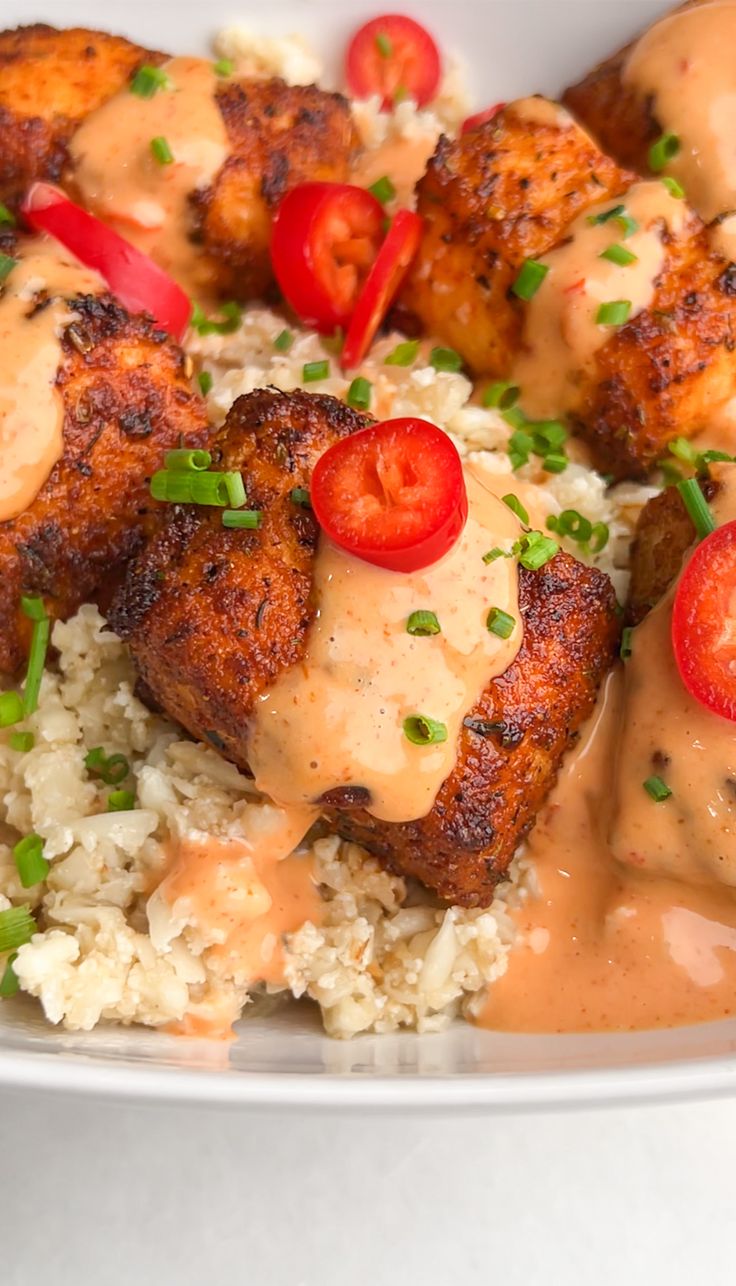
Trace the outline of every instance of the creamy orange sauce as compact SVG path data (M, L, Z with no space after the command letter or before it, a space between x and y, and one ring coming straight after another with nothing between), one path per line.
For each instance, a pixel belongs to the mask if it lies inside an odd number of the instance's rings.
M680 681L670 643L672 591L633 633L631 659L610 676L598 710L579 751L568 761L547 807L539 818L528 847L540 883L540 893L516 913L521 944L512 951L507 974L490 989L481 1022L488 1027L527 1031L620 1030L704 1021L736 1013L736 725L707 711L691 698ZM736 467L722 464L712 471L722 485L713 506L719 524L736 518ZM659 775L672 790L671 798L656 804L643 788L644 780Z
M213 837L178 842L173 851L170 870L154 896L167 902L173 917L192 923L200 935L211 943L207 950L207 964L213 971L242 985L258 981L284 983L282 935L295 930L308 920L319 924L323 907L315 881L312 858L294 851L317 815L314 809L283 810L267 805L244 816L246 829L241 840L224 840Z
M368 188L384 176L390 179L396 191L395 206L413 207L415 203L415 187L424 174L429 160L435 150L437 135L433 129L424 134L418 133L409 138L404 136L387 139L381 146L359 154L353 167L351 181L359 186Z
M190 199L194 192L210 185L229 154L226 128L214 95L218 81L211 61L180 56L165 63L162 69L169 79L169 88L161 88L150 98L141 98L126 88L89 115L74 135L70 145L75 182L85 205L151 257L194 296L207 292L207 270L192 240L193 223ZM157 138L165 139L173 156L173 164L160 164L151 152L151 141Z
M736 208L736 74L733 51L736 46L736 0L717 0L670 14L647 31L633 48L623 72L624 83L634 89L642 99L652 98L652 110L664 132L675 133L682 143L679 153L667 164L667 172L678 178L686 190L688 200L707 222ZM736 251L734 224L717 234L723 251L732 257Z
M82 267L54 241L40 238L28 243L20 260L5 279L0 304L0 522L17 517L34 501L63 452L64 405L55 381L62 360L61 335L75 315L65 300L77 294L97 293L104 289L100 276ZM51 303L35 310L36 303L49 298Z
M282 804L312 803L337 786L357 786L370 792L369 812L388 821L401 821L424 816L432 807L440 787L454 766L461 723L492 676L505 672L521 645L522 625L518 607L518 573L515 559L502 558L485 565L483 555L497 545L509 550L522 531L517 517L493 494L483 473L466 467L470 516L461 539L442 561L418 573L403 575L372 566L323 541L315 562L314 589L319 611L312 625L304 663L287 671L259 704L250 734L248 758L259 789ZM447 740L438 744L414 746L403 733L403 719L418 714L446 724ZM412 637L405 627L412 612L424 609L436 613L443 632L429 637ZM514 630L506 641L488 631L485 618L494 606L514 617Z
M689 213L684 202L673 197L659 180L635 183L624 196L602 202L572 222L564 242L541 259L549 270L533 298L526 303L523 348L513 367L512 379L520 388L525 412L544 419L576 408L583 376L592 366L597 352L615 332L609 326L596 323L600 304L625 300L630 302L630 319L651 304L665 257L664 232L681 233ZM588 219L621 204L639 228L627 237L615 219L592 225ZM622 266L600 257L614 242L634 254L637 261Z

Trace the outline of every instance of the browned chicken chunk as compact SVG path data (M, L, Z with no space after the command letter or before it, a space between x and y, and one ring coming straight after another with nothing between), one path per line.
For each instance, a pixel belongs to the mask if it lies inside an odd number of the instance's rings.
M330 397L266 391L238 399L214 445L222 466L243 471L249 505L263 511L263 524L258 531L225 531L218 511L177 508L132 567L113 605L110 624L128 641L144 683L164 710L197 738L208 740L243 769L248 769L247 732L255 702L287 668L300 664L316 605L311 595L313 561L319 536L313 515L292 500L292 489L308 487L314 462L333 442L366 424L367 420ZM466 905L486 905L555 779L562 756L592 708L600 680L613 659L618 631L614 593L606 576L561 553L539 572L521 571L520 603L525 629L522 648L508 672L491 682L465 722L456 765L427 818L402 825L378 821L361 808L366 796L359 783L331 794L325 816L342 834L359 840L395 869L418 878L443 896Z
M694 541L696 535L694 526L676 487L671 485L654 497L645 505L639 517L631 550L631 575L627 613L628 618L632 624L637 625L666 592L679 574L685 554ZM712 501L717 494L719 483L715 478L701 480L701 487L707 501ZM734 467L719 465L719 469Z
M62 407L62 454L32 500L20 515L0 523L0 564L4 570L0 590L0 672L13 673L23 663L30 634L30 623L20 611L21 594L41 594L52 618L65 618L85 602L109 589L124 562L137 549L158 505L149 496L150 475L162 466L165 452L180 445L206 445L209 431L203 401L191 388L187 361L181 349L148 319L129 316L109 294L86 294L67 297L68 318L61 338L56 388ZM28 319L48 305L42 291L25 305ZM5 304L0 299L0 322Z
M674 437L695 435L733 394L736 375L733 297L736 292L736 274L726 261L710 249L701 220L657 183L632 185L632 174L619 170L563 112L541 99L512 104L488 123L452 141L443 138L418 189L418 207L425 220L425 234L403 299L424 328L457 348L475 374L514 379L521 387L521 405L538 418L566 415L574 431L588 442L596 467L617 477L645 476ZM570 301L586 286L587 272L600 272L601 251L631 234L610 216L590 230L588 220L620 210L625 218L628 209L645 208L661 247L648 280L644 249L616 271L630 275L609 288L630 293L639 279L647 302L623 324L599 327L594 312L585 331ZM582 248L566 287L542 284L537 300L518 299L510 289L526 260L543 258L560 273L561 256L570 253L571 238ZM544 292L557 289L570 313L547 323L537 310L563 306ZM555 401L554 380L568 366L569 371ZM539 413L532 404L541 394L550 403ZM583 253L583 237L599 239ZM525 359L538 354L536 366Z
M152 58L149 52L123 38L75 27L61 31L42 23L0 32L0 200L11 207L16 206L33 180L40 179L58 182L68 160L67 145L79 122L122 88L141 63Z

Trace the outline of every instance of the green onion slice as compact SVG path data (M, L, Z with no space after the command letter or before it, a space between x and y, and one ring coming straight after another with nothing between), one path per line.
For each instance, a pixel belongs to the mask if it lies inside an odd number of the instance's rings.
M11 256L0 254L0 283L8 277L11 272L17 265L19 261Z
M15 691L0 692L0 728L11 726L21 721L24 717L24 705L22 697Z
M492 633L498 637L505 640L509 638L513 631L515 626L515 618L499 608L494 607L489 610L486 621L487 629Z
M273 341L273 346L276 351L284 353L289 351L294 342L294 337L292 332L287 329L283 329Z
M630 300L617 300L601 304L596 315L596 321L597 325L616 326L624 325L629 319L632 305Z
M396 190L391 180L388 176L384 175L367 188L376 198L381 204L385 204L396 197Z
M534 531L525 534L519 541L515 542L512 552L517 556L520 564L527 570L538 570L559 553L559 544L539 531Z
M427 610L418 610L411 613L407 621L407 633L413 636L420 637L432 636L441 633L441 626L435 613Z
M676 485L688 513L692 521L699 539L703 539L716 529L716 523L696 478L679 481Z
M351 383L348 390L346 398L347 404L355 409L366 410L370 409L372 394L372 385L370 381L363 377L356 377Z
M232 76L234 69L234 62L230 59L226 58L222 58L214 63L213 70L218 77L225 78Z
M49 863L43 855L44 840L38 835L33 833L26 836L16 843L12 850L14 859L22 887L26 889L33 887L46 879L50 868Z
M525 301L530 301L537 292L549 271L549 266L537 260L526 259L511 288L513 293L519 298Z
M628 660L632 654L632 647L633 627L625 627L622 632L620 651L620 656L622 660Z
M261 528L263 515L262 511L241 509L237 510L233 510L225 509L222 515L222 523L225 528L255 530Z
M192 470L196 472L206 471L212 463L212 457L210 452L202 449L177 449L169 451L165 454L165 467L170 470Z
M601 521L593 524L590 537L585 543L585 549L589 554L596 555L604 549L608 543L610 534L608 525Z
M407 367L413 363L419 353L420 341L417 339L404 341L398 344L384 359L384 365L394 365L403 367Z
M0 225L15 226L17 221L14 215L6 205L0 202Z
M615 243L599 254L599 258L606 260L618 266L628 266L638 261L638 256L622 245Z
M198 376L198 382L200 390L203 396L207 396L213 387L213 378L211 373L205 370L203 370Z
M672 791L663 780L660 776L655 775L650 777L643 782L643 786L646 791L655 802L663 802L672 795Z
M661 181L672 196L677 199L684 199L685 195L685 191L682 185L674 178L670 176L663 176Z
M519 519L525 525L529 525L529 515L526 509L516 495L509 493L502 497L502 501Z
M23 694L23 707L26 718L38 709L38 700L50 635L51 622L46 613L42 599L23 597L21 601L22 610L33 622L31 641Z
M130 91L142 98L152 98L159 90L171 88L171 83L169 78L162 68L144 64L136 73L130 83Z
M135 796L133 792L126 790L118 790L113 792L108 796L107 803L107 812L126 811L131 811L135 806Z
M513 551L511 550L507 551L499 546L496 546L483 555L482 560L485 564L491 563L502 557L505 558L509 558L513 556Z
M439 347L433 347L430 353L429 360L431 366L438 372L445 372L456 373L462 370L463 362L461 355L454 350L449 348Z
M493 407L503 411L511 409L517 401L521 391L518 386L509 381L497 381L489 386L483 394L482 403L484 407Z
M30 941L37 928L36 923L27 905L0 911L0 953L17 950L21 946Z
M20 753L28 753L34 746L35 742L35 738L33 733L26 731L19 731L11 734L8 743L11 749Z
M304 488L293 488L290 493L290 498L293 503L304 508L312 508L311 503L310 494L308 490Z
M174 157L169 144L165 137L161 136L157 136L151 140L150 149L153 157L160 166L170 165L174 163Z
M565 536L577 542L583 543L590 539L592 532L592 525L589 520L574 509L566 509L556 516L551 514L546 523L548 529L560 535Z
M238 330L242 321L242 309L236 301L227 301L219 306L220 320L206 317L199 305L195 304L190 322L191 327L201 336L212 334L226 335Z
M594 215L587 215L587 223L592 226L603 224L611 220L617 219L626 212L624 204L618 204L604 211Z
M121 753L114 753L108 757L102 747L95 747L88 752L85 758L85 766L89 773L99 777L106 785L119 785L128 775L130 771L130 765L126 756Z
M314 382L329 378L330 372L330 365L328 360L322 360L304 364L302 372L302 378L304 383Z
M448 734L446 725L423 715L413 715L406 718L403 722L403 730L406 737L411 743L420 746L424 746L441 743L447 740Z
M41 621L45 619L47 615L43 600L40 596L23 595L21 598L21 608L24 614L29 619L33 621Z
M8 958L5 968L0 979L0 999L8 999L16 995L19 990L19 983L13 967L14 963L17 958L17 953L15 953Z
M639 223L625 212L616 218L616 222L620 229L625 240L639 230Z
M648 159L650 169L655 173L661 172L672 159L679 153L681 145L679 137L672 133L665 133L649 148Z

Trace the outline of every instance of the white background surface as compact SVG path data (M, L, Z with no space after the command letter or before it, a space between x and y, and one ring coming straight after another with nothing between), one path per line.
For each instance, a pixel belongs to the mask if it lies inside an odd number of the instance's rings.
M736 1277L736 1101L525 1116L455 1118L263 1114L196 1108L166 1108L7 1093L0 1096L0 1152L3 1179L0 1203L0 1280L4 1286L382 1286L657 1286L722 1286Z

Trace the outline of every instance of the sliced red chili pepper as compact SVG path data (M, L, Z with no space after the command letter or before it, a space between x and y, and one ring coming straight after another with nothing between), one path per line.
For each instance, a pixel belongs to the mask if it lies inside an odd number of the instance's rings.
M675 658L684 684L693 697L710 710L730 720L736 720L736 522L730 522L718 528L698 544L686 565L680 579L674 599L672 623L672 639Z
M400 210L395 216L355 306L342 351L341 362L343 369L348 370L359 365L369 348L418 250L423 226L421 217L409 210Z
M64 193L50 184L39 182L32 185L22 206L22 213L27 223L36 230L48 233L63 245L84 265L97 271L106 282L110 290L131 313L149 313L160 327L180 341L188 325L192 311L191 300L173 279L144 254L101 221L68 199Z
M468 505L462 466L458 453L448 436L430 422L403 417L374 425L338 442L320 457L313 472L310 495L315 516L326 535L337 545L365 561L397 572L412 572L431 565L444 556L459 539L467 519Z
M281 202L274 221L271 245L271 258L277 280L286 300L304 322L326 333L347 325L364 281L378 253L385 214L381 204L371 192L357 186L324 182L307 182L294 187Z
M481 126L489 122L506 106L506 102L498 102L496 104L466 118L461 125L459 133L464 134Z
M381 95L383 107L388 110L403 98L410 97L421 107L436 95L441 77L441 62L438 48L431 34L413 19L406 16L392 14L376 18L368 22L355 33L348 47L346 59L346 78L351 93L358 98Z

